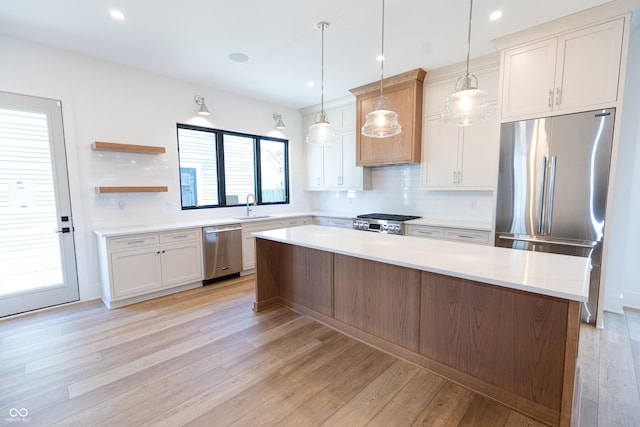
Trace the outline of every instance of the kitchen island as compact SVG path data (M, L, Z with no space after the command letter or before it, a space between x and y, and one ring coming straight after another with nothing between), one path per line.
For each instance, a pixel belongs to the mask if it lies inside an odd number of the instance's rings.
M359 231L309 225L256 233L256 312L277 304L282 304L376 347L410 361L550 425L569 425L571 421L578 349L580 304L587 300L590 262L584 258Z

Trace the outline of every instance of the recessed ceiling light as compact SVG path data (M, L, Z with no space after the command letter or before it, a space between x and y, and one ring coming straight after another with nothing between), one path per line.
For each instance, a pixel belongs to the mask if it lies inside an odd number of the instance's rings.
M503 16L503 12L500 10L496 10L490 14L489 19L492 21L498 20Z
M310 82L307 82L307 86L310 87L314 87L315 85L316 84L312 81L308 81Z
M110 12L110 14L113 19L119 20L121 21L125 19L125 18L124 14L120 11L115 9L111 9Z
M249 58L246 54L238 52L234 52L229 55L229 59L234 62L238 62L243 63L241 62L246 62L250 59Z

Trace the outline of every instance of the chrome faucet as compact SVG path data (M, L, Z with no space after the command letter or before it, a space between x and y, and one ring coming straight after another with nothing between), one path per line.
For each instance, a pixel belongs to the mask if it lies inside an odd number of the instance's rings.
M253 204L254 208L256 204L256 200L254 195L252 194L248 194L246 200L247 201L246 208L246 217L251 216L252 208L250 204L250 198L253 199Z

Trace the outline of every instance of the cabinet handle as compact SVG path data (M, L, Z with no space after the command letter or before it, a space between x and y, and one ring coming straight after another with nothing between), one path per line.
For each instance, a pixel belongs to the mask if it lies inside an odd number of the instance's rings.
M421 234L432 235L433 233L434 232L426 231L419 230L418 232Z
M155 252L158 254L160 254L160 251Z
M462 180L462 173L459 169L458 172L458 177L457 184L461 184Z
M456 172L454 169L453 174L453 184L456 184Z
M550 109L553 105L553 90L551 89L549 89L548 98L548 107L550 107Z
M186 235L181 235L177 236L173 236L173 239L183 239L189 237Z
M319 177L317 177L317 185L320 186L321 184L321 178Z
M462 234L457 234L456 236L460 238L469 239L473 239L475 236L466 235Z
M133 244L139 244L144 243L144 240L139 240L135 241L131 241L127 242L128 245Z
M559 106L561 103L561 95L562 93L560 88L557 88L556 91L556 102L555 100L556 106Z

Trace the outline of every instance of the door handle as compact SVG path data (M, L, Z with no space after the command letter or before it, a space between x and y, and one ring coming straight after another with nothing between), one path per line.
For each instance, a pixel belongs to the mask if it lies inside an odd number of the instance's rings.
M546 178L547 161L547 157L545 155L542 160L540 171L540 177L538 191L538 206L536 218L536 228L538 234L542 233L542 227L543 205L543 197Z
M554 199L555 179L556 166L557 160L557 156L553 156L550 163L549 180L549 186L547 194L546 213L546 233L549 234L551 233L552 222L553 204Z

